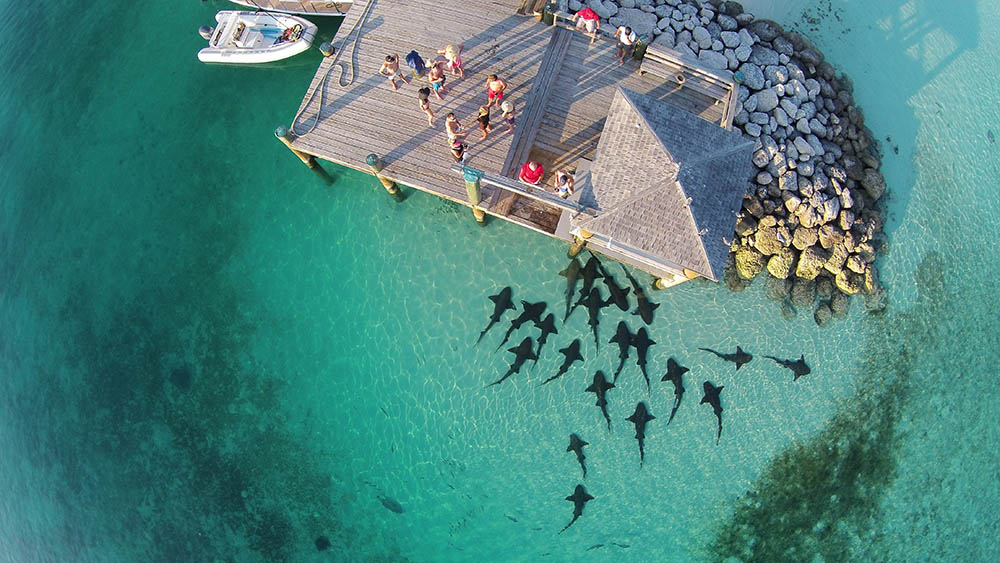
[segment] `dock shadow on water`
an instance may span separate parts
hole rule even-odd
[[[900,448],[904,438],[899,423],[910,396],[911,375],[920,367],[922,354],[929,354],[955,302],[944,298],[945,261],[938,253],[928,254],[917,269],[918,302],[909,312],[870,317],[868,347],[856,378],[858,389],[854,396],[845,400],[825,429],[809,441],[794,445],[777,456],[737,504],[730,520],[723,522],[708,549],[712,560],[746,561],[806,561],[879,560],[881,504],[885,493],[895,479]]]

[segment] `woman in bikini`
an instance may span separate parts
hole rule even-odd
[[[481,140],[486,140],[489,131],[491,131],[490,120],[490,108],[487,106],[480,106],[477,120],[483,135]]]
[[[431,109],[429,101],[430,88],[425,87],[418,90],[418,97],[420,108],[427,116],[429,126],[433,126],[434,115]]]

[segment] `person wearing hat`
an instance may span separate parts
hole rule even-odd
[[[500,107],[503,113],[502,117],[507,125],[507,129],[503,133],[509,133],[514,130],[515,126],[514,105],[509,101],[503,101]]]

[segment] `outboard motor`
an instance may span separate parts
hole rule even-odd
[[[204,25],[198,29],[199,34],[206,40],[211,40],[214,29],[212,26]]]

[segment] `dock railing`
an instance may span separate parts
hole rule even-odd
[[[465,176],[467,180],[471,177],[478,177],[479,181],[493,187],[514,193],[519,196],[535,200],[577,214],[582,213],[594,217],[598,215],[597,210],[573,201],[564,199],[549,192],[543,187],[530,186],[519,181],[503,176],[485,173],[477,169],[459,164],[454,164],[451,170]],[[471,202],[475,207],[479,202]]]

